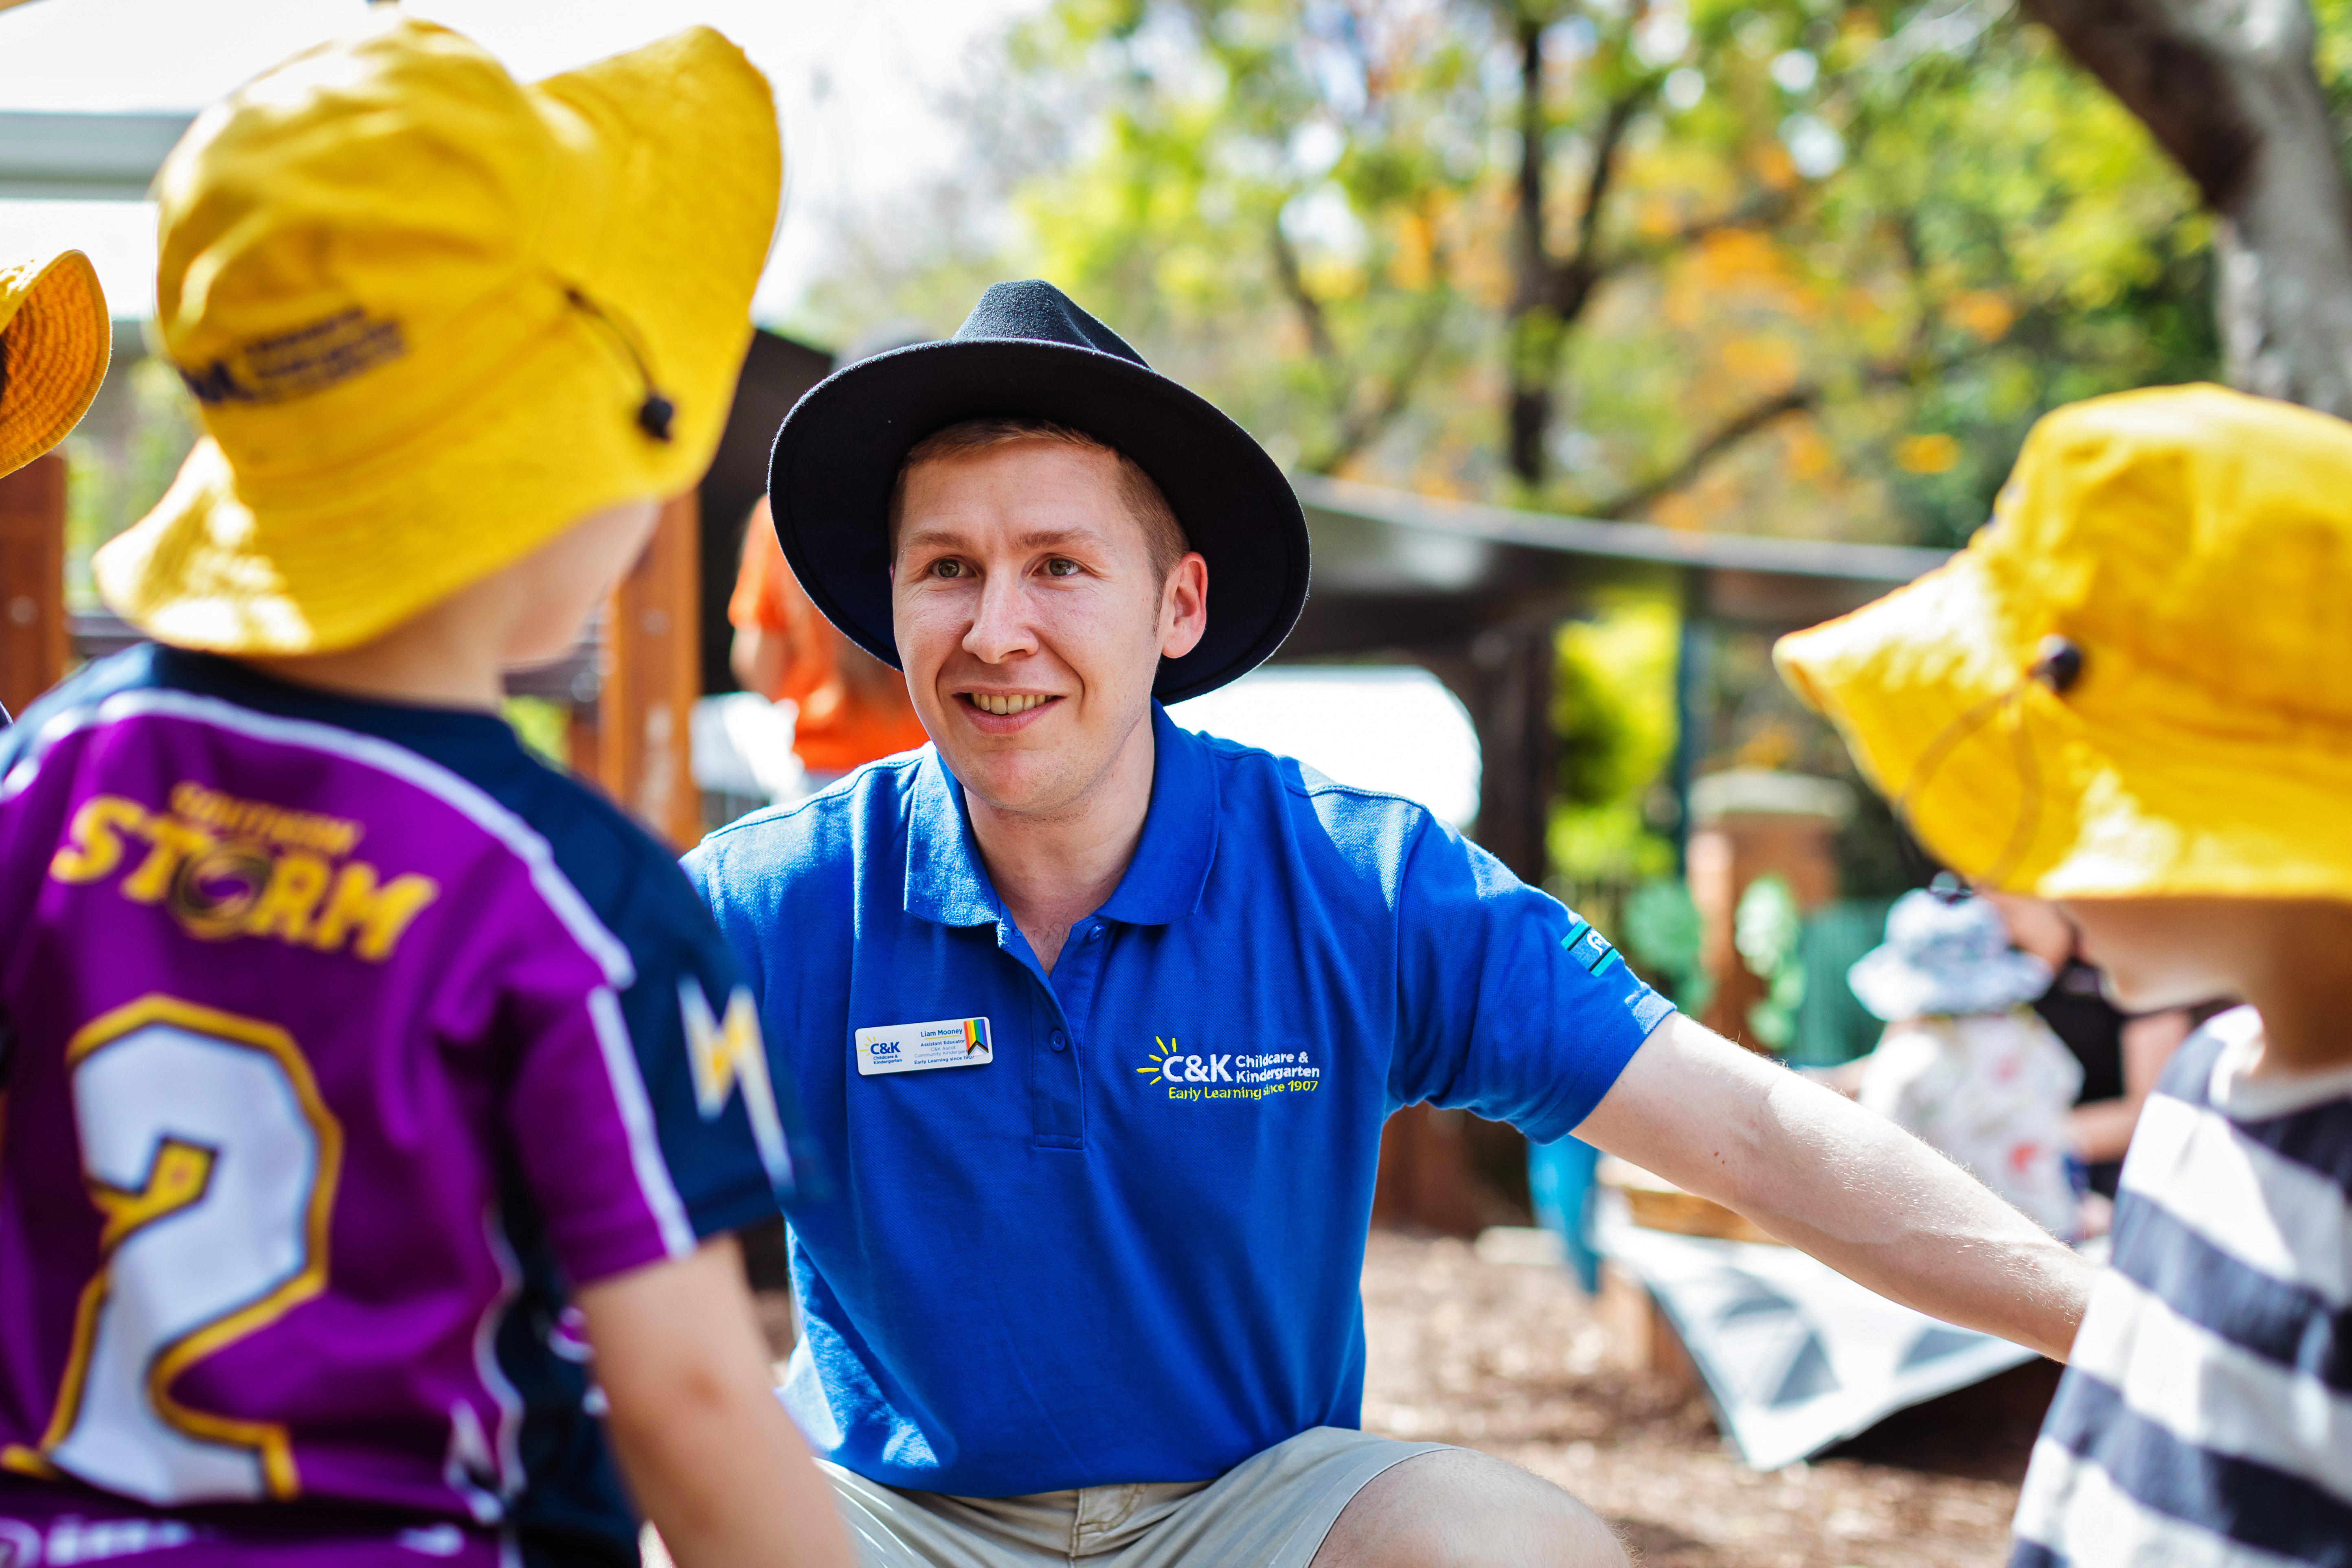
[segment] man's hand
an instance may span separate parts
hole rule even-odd
[[[772,1391],[767,1358],[746,1288],[737,1243],[723,1237],[684,1259],[645,1268],[578,1292],[600,1384],[609,1402],[608,1431],[629,1487],[680,1568],[851,1568],[852,1560],[829,1488]]]
[[[1876,1292],[1940,1320],[1995,1334],[2063,1362],[2078,1328],[2095,1270],[1957,1165],[1893,1123],[1677,1015],[1655,1029],[1577,1134],[1588,1142],[1727,1206]]]

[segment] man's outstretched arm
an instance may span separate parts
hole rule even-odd
[[[1994,1334],[2063,1361],[2079,1326],[2095,1271],[2092,1267],[1958,1166],[1892,1122],[1675,1015],[1652,1033],[1577,1135],[1590,1143],[1743,1214],[1760,1226],[1876,1292],[1937,1319]]]

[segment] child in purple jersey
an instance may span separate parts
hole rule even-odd
[[[394,15],[266,74],[202,118],[162,174],[162,335],[204,407],[207,433],[169,497],[97,563],[108,601],[158,641],[83,670],[0,739],[0,1563],[32,1565],[130,1556],[181,1566],[635,1562],[639,1504],[681,1563],[847,1566],[827,1491],[776,1402],[730,1232],[808,1193],[810,1160],[728,954],[668,853],[588,791],[530,759],[498,716],[501,668],[558,656],[716,446],[775,210],[781,164],[769,88],[730,44],[703,29],[527,88],[462,37]]]

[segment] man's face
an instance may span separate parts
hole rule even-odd
[[[1074,813],[1146,725],[1160,658],[1189,653],[1205,630],[1206,563],[1188,553],[1164,579],[1153,569],[1147,535],[1119,494],[1118,460],[1109,454],[1046,441],[1020,441],[964,457],[923,463],[907,475],[892,579],[895,637],[918,715],[965,789],[1002,812],[1043,816]]]

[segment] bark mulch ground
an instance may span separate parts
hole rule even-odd
[[[1813,1463],[1760,1475],[1725,1451],[1704,1400],[1607,1367],[1606,1340],[1581,1295],[1558,1268],[1482,1260],[1469,1243],[1374,1232],[1363,1277],[1368,1350],[1364,1427],[1402,1438],[1452,1442],[1507,1458],[1568,1489],[1609,1518],[1648,1568],[1992,1568],[2008,1561],[2008,1528],[2034,1429],[2055,1383],[2055,1369],[2042,1363],[1900,1415]]]

